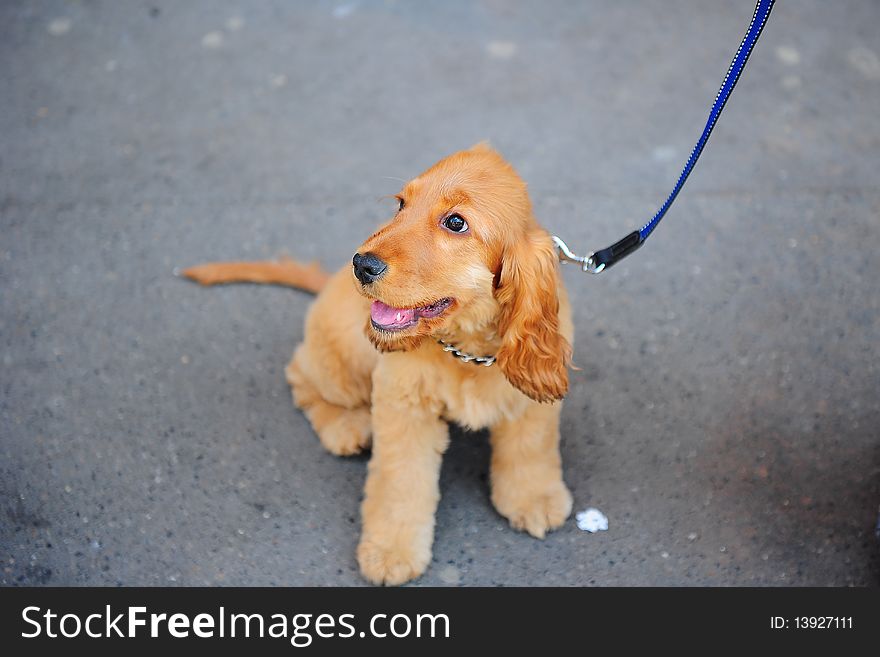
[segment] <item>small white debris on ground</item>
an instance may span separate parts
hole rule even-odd
[[[69,32],[72,26],[72,21],[68,18],[57,18],[48,23],[47,30],[52,36],[60,36]]]
[[[654,161],[661,162],[667,162],[673,160],[677,154],[676,150],[673,146],[667,145],[663,145],[655,148],[652,152],[652,157]]]
[[[460,580],[460,571],[455,565],[448,565],[441,570],[438,574],[439,579],[446,584],[457,585]]]
[[[244,21],[241,17],[237,16],[233,16],[228,19],[225,23],[226,28],[231,32],[240,31],[244,25]]]
[[[795,48],[788,46],[780,46],[776,48],[776,53],[777,57],[783,64],[793,66],[799,64],[801,59],[800,54]]]
[[[608,518],[598,509],[591,507],[576,514],[576,519],[577,525],[580,530],[592,533],[599,531],[606,531],[608,528]]]
[[[490,57],[503,60],[506,59],[510,59],[517,52],[517,44],[509,41],[491,41],[486,46],[486,50]]]
[[[203,35],[201,42],[202,46],[208,49],[219,49],[223,44],[224,38],[222,33],[218,31],[213,31]]]
[[[341,19],[347,18],[350,15],[355,11],[357,7],[357,3],[349,3],[347,4],[339,5],[333,9],[333,14],[334,18]]]

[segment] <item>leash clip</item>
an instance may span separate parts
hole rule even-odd
[[[572,252],[564,241],[555,234],[552,238],[554,244],[557,249],[559,258],[561,263],[570,263],[579,265],[583,272],[594,274],[599,274],[606,268],[606,263],[597,263],[592,252],[586,256],[579,256]]]
[[[569,249],[563,240],[556,236],[551,237],[559,252],[560,261],[579,264],[584,272],[599,274],[639,248],[644,242],[639,231],[634,231],[609,247],[591,253],[586,256],[578,256]]]

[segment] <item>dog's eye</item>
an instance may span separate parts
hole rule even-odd
[[[403,198],[401,197],[397,197],[399,204],[398,211],[402,211],[404,209],[405,203]]]
[[[468,224],[459,214],[453,214],[443,220],[442,225],[447,229],[455,233],[462,233],[468,231]]]

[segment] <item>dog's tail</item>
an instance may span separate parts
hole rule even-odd
[[[316,261],[306,265],[287,258],[283,258],[275,261],[239,262],[215,262],[198,265],[179,271],[180,275],[203,285],[207,286],[234,283],[246,283],[271,284],[291,287],[314,293],[319,292],[326,284],[330,276]]]

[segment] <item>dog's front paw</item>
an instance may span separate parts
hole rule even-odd
[[[364,537],[358,547],[357,556],[361,572],[366,579],[375,584],[382,585],[399,585],[415,578],[424,573],[431,558],[430,549],[420,550],[410,545],[400,545],[388,546],[380,545]]]
[[[571,513],[572,507],[572,497],[562,480],[549,483],[543,490],[528,486],[522,487],[514,485],[497,484],[493,487],[492,501],[497,511],[508,519],[513,528],[525,531],[536,538],[543,539],[547,531],[560,527]]]

